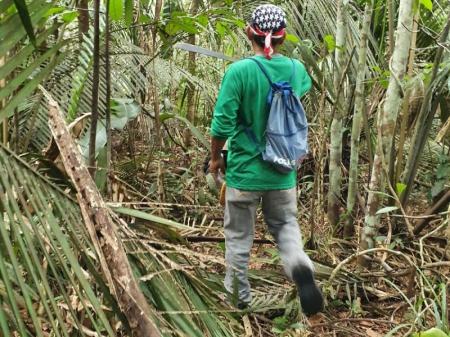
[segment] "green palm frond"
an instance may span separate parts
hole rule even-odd
[[[11,116],[16,108],[33,93],[38,85],[48,78],[56,66],[62,62],[66,56],[66,52],[58,52],[63,48],[67,41],[60,39],[50,46],[44,46],[43,43],[48,40],[60,24],[54,24],[50,27],[46,27],[46,12],[53,6],[52,2],[38,0],[33,2],[27,7],[33,27],[41,28],[42,32],[36,36],[37,51],[32,44],[18,44],[26,38],[27,34],[21,23],[20,15],[17,11],[13,10],[12,4],[7,2],[2,8],[0,24],[2,28],[0,32],[0,57],[6,57],[6,62],[0,69],[0,78],[5,78],[10,77],[11,79],[0,91],[0,100],[5,99],[6,103],[0,111],[0,119],[6,118]]]
[[[115,332],[110,322],[111,308],[104,305],[110,296],[102,291],[106,288],[102,279],[96,272],[97,260],[94,249],[80,220],[81,216],[76,202],[64,192],[60,190],[2,146],[0,152],[0,241],[0,298],[3,321],[1,325],[3,335],[10,336],[12,331],[22,336],[45,336],[51,332],[56,336],[71,336],[76,330],[80,336],[89,336],[93,333],[106,336],[116,336]]]

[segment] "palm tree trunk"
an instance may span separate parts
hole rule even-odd
[[[359,149],[360,143],[361,124],[365,107],[365,83],[364,85],[366,70],[367,46],[367,37],[370,27],[372,13],[373,7],[373,3],[367,2],[365,8],[363,26],[362,26],[359,50],[359,55],[357,76],[355,92],[355,113],[353,117],[351,140],[351,151],[349,173],[349,182],[347,200],[347,220],[344,226],[344,237],[349,237],[353,234],[354,228],[353,224],[354,208],[356,201],[358,170]]]
[[[81,43],[83,39],[83,35],[88,33],[89,29],[89,17],[88,4],[88,0],[77,0],[77,9],[79,14],[78,16],[79,38],[80,43]]]
[[[195,86],[190,82],[188,82],[187,95],[187,118],[190,122],[194,124],[196,106],[194,101],[195,95]],[[195,75],[196,69],[196,53],[192,52],[189,52],[188,68],[191,75]],[[185,128],[184,137],[185,146],[188,147],[192,144],[192,134],[189,128]],[[191,16],[195,16],[197,14],[199,6],[199,0],[192,0],[190,12]],[[196,38],[195,34],[190,34],[188,39],[188,43],[196,45]]]
[[[111,89],[110,56],[110,29],[109,8],[110,0],[106,0],[106,13],[105,22],[106,26],[105,37],[105,70],[106,92],[106,100],[105,125],[107,138],[106,151],[106,185],[107,195],[111,196],[112,191],[110,182],[111,162],[112,158],[111,135],[111,108],[110,104],[111,96]]]
[[[347,6],[343,0],[339,0],[338,3],[335,56],[336,66],[334,81],[336,111],[332,121],[330,133],[331,142],[330,149],[329,178],[328,207],[327,208],[329,223],[334,226],[339,222],[339,213],[341,194],[341,168],[342,146],[342,125],[343,109],[341,101],[345,101],[340,96],[344,96],[343,91],[339,88],[342,83],[343,70],[345,66],[345,60],[346,50],[345,45],[347,33],[347,25],[346,12]]]
[[[397,39],[392,57],[390,61],[391,74],[383,108],[379,110],[378,117],[378,142],[371,175],[368,198],[367,200],[365,221],[360,243],[360,249],[363,250],[373,248],[375,243],[375,238],[377,235],[380,222],[379,215],[376,214],[383,199],[381,194],[384,190],[384,186],[386,182],[386,175],[389,165],[391,148],[398,114],[401,106],[402,95],[401,80],[403,79],[406,69],[411,41],[412,23],[412,6],[413,0],[401,0],[400,3],[398,24],[396,34]],[[366,265],[367,261],[362,255],[359,260],[360,265]]]
[[[152,99],[153,103],[154,114],[155,120],[155,142],[157,147],[160,147],[162,142],[161,135],[161,126],[160,115],[159,100],[158,89],[157,84],[155,79],[153,77],[152,82],[150,89],[150,95]],[[155,64],[154,60],[156,48],[157,30],[157,26],[156,24],[159,20],[163,4],[163,0],[156,0],[155,6],[155,10],[154,19],[155,24],[152,30],[152,47],[150,53],[150,55],[153,60],[152,64],[153,66],[153,73],[155,73]]]
[[[94,0],[94,40],[93,63],[93,81],[92,86],[91,121],[90,133],[89,152],[89,171],[93,177],[95,173],[95,164],[96,160],[95,156],[96,148],[96,133],[98,117],[98,109],[99,87],[99,61],[100,55],[99,51],[100,39],[100,29],[99,25],[100,13],[100,0]]]
[[[414,184],[414,180],[417,172],[419,158],[422,152],[431,127],[435,112],[437,111],[437,102],[433,103],[433,95],[437,89],[436,86],[435,80],[438,74],[440,65],[443,55],[445,42],[446,42],[449,35],[450,27],[450,10],[449,12],[446,25],[443,31],[438,45],[439,45],[434,61],[432,74],[427,88],[425,94],[419,114],[411,143],[410,151],[407,160],[403,177],[403,182],[407,185],[401,199],[402,204],[405,208],[410,193]]]
[[[8,141],[8,119],[6,116],[0,123],[2,126],[1,132],[2,136],[2,140],[1,138],[2,143],[6,146]],[[6,86],[6,79],[1,77],[0,82],[0,89]],[[6,57],[4,56],[0,58],[0,68],[4,65],[6,61]],[[0,110],[2,110],[5,105],[5,99],[4,99],[0,101]]]

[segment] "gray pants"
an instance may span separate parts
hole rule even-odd
[[[296,188],[285,190],[257,191],[243,191],[227,187],[224,223],[226,243],[226,274],[224,284],[227,291],[234,294],[233,287],[237,284],[239,301],[249,303],[251,299],[250,286],[247,276],[249,258],[254,236],[254,227],[257,208],[261,200],[264,218],[270,232],[275,239],[278,246],[285,273],[291,279],[293,267],[302,264],[313,268],[313,264],[302,248],[301,234],[297,220],[297,207]]]

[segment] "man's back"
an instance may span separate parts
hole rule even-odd
[[[244,59],[231,65],[224,76],[214,114],[211,133],[214,137],[228,139],[228,151],[226,179],[227,186],[243,190],[271,190],[286,189],[294,187],[296,182],[296,175],[294,171],[288,174],[280,173],[268,163],[263,161],[259,149],[243,130],[246,126],[251,128],[259,143],[263,143],[269,110],[267,103],[267,97],[270,90],[269,82],[256,63],[248,59]],[[299,61],[294,60],[295,68],[295,73],[292,62],[287,56],[275,55],[269,60],[262,56],[255,56],[263,65],[273,82],[284,81],[289,81],[296,95],[300,97],[311,88],[311,80],[304,67]]]

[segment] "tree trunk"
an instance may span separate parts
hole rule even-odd
[[[98,117],[98,109],[99,87],[99,63],[100,55],[99,51],[100,41],[100,29],[99,25],[100,9],[100,0],[94,0],[94,40],[93,63],[93,81],[92,86],[91,121],[90,133],[89,152],[89,170],[92,176],[94,176],[96,168],[95,169],[96,161],[95,155],[96,149],[96,133]]]
[[[1,128],[1,133],[2,137],[1,139],[2,143],[6,146],[8,142],[8,119],[6,116],[1,122],[0,120]],[[4,66],[6,62],[6,56],[2,56],[1,58],[0,56],[0,68]],[[0,89],[6,86],[6,78],[1,78],[0,81]],[[0,100],[0,112],[5,106],[5,99]]]
[[[367,37],[370,27],[373,5],[373,3],[366,2],[363,25],[361,31],[361,36],[359,50],[359,55],[357,76],[355,92],[355,113],[353,117],[351,140],[351,151],[349,173],[349,180],[347,200],[347,220],[344,227],[344,237],[349,237],[353,234],[354,228],[353,222],[354,216],[354,206],[356,202],[357,188],[358,170],[359,150],[360,142],[361,124],[365,107],[365,83],[364,85],[366,70],[367,46]]]
[[[188,82],[187,93],[187,118],[193,125],[195,120],[195,110],[196,106],[194,101],[195,95],[195,86],[192,82]],[[188,69],[191,75],[195,75],[196,69],[196,53],[192,52],[189,52]],[[189,128],[186,128],[184,132],[184,142],[186,147],[190,147],[192,142],[192,134]],[[191,16],[195,16],[197,14],[199,6],[199,0],[192,0],[190,12]],[[188,43],[195,45],[196,43],[196,38],[195,34],[190,34],[188,39]]]
[[[105,125],[107,138],[106,151],[106,186],[107,194],[110,198],[112,192],[111,187],[110,181],[111,165],[112,158],[111,135],[111,95],[110,52],[110,27],[109,10],[110,0],[106,0],[106,13],[105,22],[106,26],[105,37],[105,71],[106,93],[106,100]]]
[[[89,30],[89,17],[88,4],[88,0],[77,0],[76,5],[77,3],[78,16],[79,38],[80,44],[83,40],[83,35],[87,34]]]
[[[159,97],[157,84],[155,78],[152,78],[152,83],[150,87],[149,95],[152,99],[154,112],[155,122],[154,131],[155,129],[155,142],[157,147],[160,147],[162,142],[161,135],[160,109],[159,106]],[[153,68],[153,72],[155,75],[155,60],[154,62],[156,48],[157,30],[157,25],[155,24],[152,30],[152,47],[150,51],[150,55],[153,60],[152,64]],[[163,0],[156,0],[155,7],[154,21],[156,24],[159,20],[163,4]]]
[[[403,161],[404,147],[406,136],[406,130],[408,122],[409,117],[411,92],[412,89],[410,89],[405,92],[405,95],[400,116],[400,133],[398,147],[398,152],[396,158],[396,164],[394,176],[392,180],[393,183],[397,183],[400,179],[400,175],[403,168]],[[413,28],[413,32],[411,45],[408,66],[408,77],[411,78],[413,77],[414,68],[414,64],[416,45],[418,29],[418,22],[421,17],[420,16],[419,9],[414,17]]]
[[[394,2],[394,0],[387,0],[388,22],[388,57],[391,58],[393,54],[394,48],[394,16],[395,18],[394,11],[395,7]]]
[[[403,182],[407,185],[401,199],[403,206],[406,207],[409,195],[413,187],[418,165],[419,159],[422,152],[434,119],[434,115],[437,110],[437,102],[433,102],[433,95],[437,89],[436,86],[435,80],[438,74],[440,65],[443,55],[444,49],[444,45],[449,35],[450,27],[450,10],[449,12],[447,22],[440,39],[433,66],[433,70],[421,107],[411,143],[410,151],[407,160],[403,177]]]
[[[104,202],[94,182],[84,164],[75,142],[70,134],[57,104],[52,98],[47,95],[49,102],[49,123],[51,131],[60,151],[65,169],[77,191],[77,196],[85,225],[98,255],[103,274],[108,284],[112,294],[116,299],[120,308],[128,320],[133,336],[161,337],[150,317],[156,317],[147,302],[134,277],[123,245],[111,216],[110,211]]]
[[[336,40],[335,56],[336,66],[334,81],[334,85],[336,110],[331,126],[330,135],[331,140],[330,149],[329,178],[328,207],[327,208],[329,223],[334,227],[339,222],[341,193],[341,168],[342,146],[342,129],[343,107],[343,91],[339,88],[342,83],[342,77],[346,75],[343,73],[345,65],[346,48],[347,24],[346,14],[347,5],[345,5],[343,0],[338,0]]]
[[[408,58],[411,39],[412,25],[412,6],[413,0],[400,0],[399,17],[396,34],[395,48],[390,62],[391,74],[383,108],[379,109],[378,118],[378,137],[377,148],[372,169],[368,196],[366,208],[366,214],[364,226],[361,237],[360,248],[362,250],[373,248],[375,244],[375,237],[377,236],[380,222],[379,215],[376,214],[383,199],[382,194],[386,180],[386,172],[389,165],[391,148],[397,117],[401,106],[402,94],[401,81],[405,74]],[[361,265],[366,265],[367,261],[362,255],[358,260]]]

